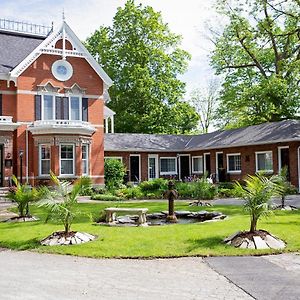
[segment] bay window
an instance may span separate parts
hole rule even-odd
[[[70,119],[73,120],[80,120],[80,101],[79,97],[71,97],[70,100],[70,108],[71,114]]]
[[[176,161],[177,161],[176,157],[161,157],[160,160],[160,174],[163,175],[168,175],[177,174],[177,165]]]
[[[54,115],[54,110],[53,103],[54,105],[53,96],[51,95],[44,95],[43,100],[43,119],[46,120],[52,120]]]
[[[49,145],[39,145],[39,175],[42,176],[46,176],[50,174],[50,170],[51,152],[51,146]]]
[[[75,148],[74,144],[61,144],[60,147],[60,175],[75,175]]]
[[[82,175],[84,176],[88,176],[89,174],[89,148],[87,144],[83,145],[82,146]]]

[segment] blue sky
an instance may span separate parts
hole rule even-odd
[[[208,23],[219,22],[212,6],[215,0],[187,0],[183,1],[165,0],[140,0],[144,5],[150,5],[157,11],[161,11],[164,21],[168,23],[172,31],[183,36],[182,47],[193,55],[187,72],[182,78],[187,84],[187,96],[189,91],[196,87],[205,86],[208,80],[214,75],[209,65],[209,55],[213,45],[204,37]],[[126,1],[122,0],[64,0],[60,1],[54,0],[0,0],[0,18],[4,18],[22,21],[27,21],[38,24],[51,25],[52,20],[56,24],[61,23],[63,9],[65,12],[66,20],[77,35],[83,40],[90,35],[101,25],[110,25],[118,7],[123,6]]]

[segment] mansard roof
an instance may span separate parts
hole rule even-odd
[[[105,135],[105,151],[127,151],[156,152],[173,152],[186,151],[205,150],[255,145],[259,145],[284,142],[300,141],[300,120],[283,120],[285,121],[265,123],[258,125],[229,130],[221,130],[206,134],[196,135],[168,135],[146,134],[119,134],[117,133]]]
[[[16,32],[0,31],[0,73],[6,74],[13,70],[16,66],[24,60],[35,48],[41,44],[45,37],[34,36],[26,34]]]

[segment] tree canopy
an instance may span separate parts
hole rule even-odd
[[[117,132],[169,133],[179,133],[188,132],[197,126],[198,116],[194,109],[188,104],[181,101],[185,91],[185,83],[177,78],[178,74],[183,74],[186,70],[190,55],[180,47],[181,37],[171,32],[167,24],[163,22],[161,14],[149,6],[136,5],[134,0],[128,0],[123,8],[119,8],[113,20],[113,25],[109,27],[101,26],[86,42],[87,49],[98,59],[100,64],[114,81],[114,85],[110,89],[111,100],[107,105],[116,112],[115,128]]]
[[[212,39],[215,44],[215,48],[210,62],[218,74],[225,76],[221,94],[219,111],[218,115],[224,125],[236,126],[257,124],[268,121],[277,121],[282,119],[299,117],[300,107],[299,91],[300,73],[300,0],[218,0],[218,10],[222,15],[227,17],[228,22],[221,34],[211,28]]]

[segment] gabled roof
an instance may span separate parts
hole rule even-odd
[[[42,54],[55,55],[60,55],[65,58],[69,56],[74,57],[85,58],[90,65],[103,81],[105,88],[104,92],[114,83],[94,58],[88,51],[79,39],[65,21],[64,21],[45,38],[38,38],[31,35],[23,34],[16,34],[16,32],[10,33],[6,31],[6,35],[2,42],[1,39],[4,33],[0,36],[0,62],[2,66],[0,66],[0,74],[9,76],[6,79],[16,81],[16,78],[20,75]],[[74,48],[73,50],[59,49],[55,48],[55,43],[61,39],[68,39],[72,44]],[[12,57],[10,57],[10,51],[12,51]]]
[[[36,37],[16,32],[0,31],[0,73],[6,74],[13,70],[16,66],[24,60],[37,46],[41,44],[45,37]]]
[[[284,121],[269,123],[229,130],[217,131],[211,133],[198,135],[162,135],[140,134],[105,134],[105,151],[134,151],[155,152],[166,151],[171,152],[205,150],[244,146],[268,144],[282,142],[300,141],[300,121],[294,120],[284,120]]]

